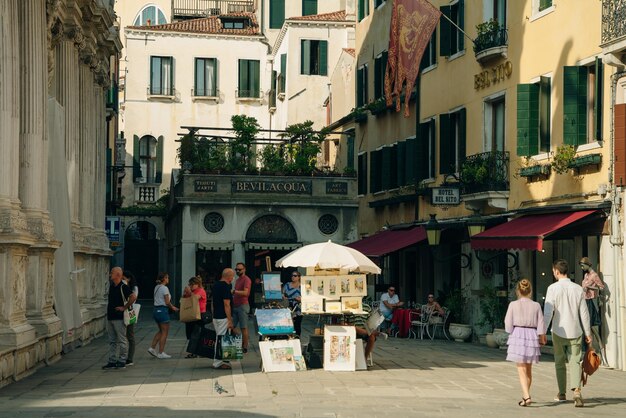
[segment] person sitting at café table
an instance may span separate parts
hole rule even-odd
[[[435,299],[433,294],[429,294],[427,298],[427,303],[423,306],[425,306],[425,310],[424,314],[430,315],[429,322],[432,323],[440,323],[445,312],[438,302]]]
[[[392,322],[391,321],[393,317],[393,312],[395,309],[404,305],[404,302],[400,301],[398,296],[395,292],[395,287],[391,285],[388,289],[387,293],[385,293],[381,296],[379,308],[386,321]]]

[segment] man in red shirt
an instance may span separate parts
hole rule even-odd
[[[249,340],[248,325],[248,316],[250,309],[248,298],[249,298],[251,286],[251,280],[246,274],[246,267],[244,263],[238,262],[235,269],[237,277],[233,291],[233,306],[234,304],[233,317],[234,327],[240,329],[242,334],[242,340],[243,352],[247,354]]]

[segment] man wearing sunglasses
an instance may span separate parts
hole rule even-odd
[[[246,274],[246,265],[240,262],[236,264],[235,272],[237,276],[233,291],[233,303],[234,307],[233,314],[233,324],[235,328],[240,328],[242,335],[242,342],[243,352],[247,354],[249,341],[248,324],[248,315],[250,312],[249,300],[250,290],[252,285],[251,280]]]
[[[390,286],[387,292],[381,296],[379,308],[386,321],[391,321],[393,317],[393,310],[399,307],[403,306],[404,303],[400,301],[398,296],[396,292],[395,286]]]

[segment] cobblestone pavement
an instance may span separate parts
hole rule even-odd
[[[516,405],[521,396],[515,366],[504,360],[505,351],[468,343],[393,338],[378,341],[374,353],[374,366],[367,371],[347,372],[326,372],[320,369],[290,373],[260,373],[260,355],[255,341],[243,361],[233,363],[233,371],[213,370],[209,359],[184,359],[185,337],[183,324],[174,320],[166,349],[173,359],[161,360],[151,357],[146,350],[156,328],[147,315],[143,315],[137,330],[138,347],[134,365],[124,370],[102,371],[107,359],[107,343],[104,337],[65,355],[62,360],[0,390],[0,417],[226,417],[297,417],[462,416],[471,417],[494,416],[623,416],[626,409],[626,373],[602,368],[593,375],[583,393],[586,403],[585,408],[574,408],[572,401],[559,404],[552,401],[557,391],[552,357],[544,355],[542,363],[534,368],[533,405],[524,409]],[[303,344],[316,322],[307,318],[304,323]]]

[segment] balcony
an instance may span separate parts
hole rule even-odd
[[[253,13],[255,10],[255,0],[172,0],[172,11],[173,19],[191,19],[215,15],[224,15],[230,13],[235,13],[248,12]]]
[[[191,89],[191,95],[193,101],[203,100],[214,101],[219,102],[220,91],[215,88],[206,88],[204,89]]]
[[[135,203],[154,203],[158,200],[159,196],[159,184],[135,184]]]
[[[147,86],[147,93],[148,99],[155,99],[172,100],[176,100],[177,91],[173,87],[167,86]]]
[[[496,20],[491,20],[478,25],[477,26],[478,34],[474,42],[474,50],[477,61],[481,64],[485,63],[500,57],[506,58],[508,50],[508,32],[504,25],[500,25]]]
[[[486,205],[499,209],[506,209],[509,195],[509,153],[501,151],[490,151],[492,152],[481,153],[468,156],[461,165],[460,175],[461,193],[466,206],[470,209],[482,209]]]
[[[609,64],[620,66],[624,66],[623,55],[626,50],[626,0],[602,0],[601,46]]]

